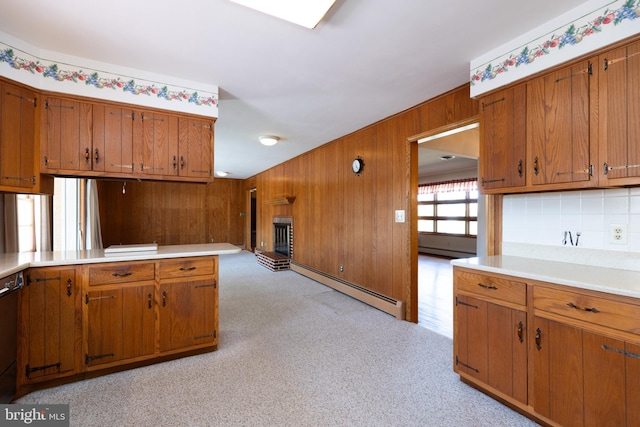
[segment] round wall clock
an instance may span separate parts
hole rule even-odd
[[[359,175],[362,171],[364,167],[364,163],[361,157],[358,157],[352,161],[352,169],[355,174]]]

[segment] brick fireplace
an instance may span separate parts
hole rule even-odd
[[[273,251],[269,252],[261,252],[257,254],[258,263],[273,271],[286,270],[290,268],[290,261],[293,256],[293,217],[274,217],[272,222],[273,224]]]

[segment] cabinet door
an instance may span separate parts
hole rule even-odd
[[[178,120],[177,116],[157,113],[149,111],[144,111],[139,114],[140,119],[135,121],[136,132],[134,149],[138,153],[138,171],[145,174],[169,176],[174,176],[178,174]]]
[[[528,395],[527,388],[527,344],[525,339],[526,335],[526,312],[494,304],[488,303],[487,321],[488,329],[487,351],[488,357],[488,384],[498,390],[526,404]]]
[[[582,330],[536,316],[530,334],[534,336],[533,355],[533,390],[532,403],[535,411],[565,427],[583,426],[584,393]]]
[[[457,352],[455,359],[457,370],[476,378],[499,391],[527,404],[527,345],[525,340],[526,328],[526,312],[462,295],[456,295],[456,335]]]
[[[160,287],[160,351],[167,351],[193,346],[206,344],[217,345],[217,329],[218,317],[217,282],[215,278],[207,279],[175,282],[169,283],[162,283]]]
[[[540,77],[529,82],[527,97],[527,137],[529,141],[530,151],[528,166],[532,185],[580,182],[587,183],[593,180],[592,155],[595,145],[592,145],[591,128],[591,113],[593,92],[597,86],[593,81],[594,68],[590,59]]]
[[[87,366],[99,365],[136,358],[154,353],[155,328],[154,323],[153,301],[154,285],[132,286],[110,289],[89,291],[84,298],[87,309],[88,326],[87,331],[87,352],[85,356],[85,362]]]
[[[189,177],[213,179],[213,145],[214,125],[212,120],[190,119],[181,117],[179,121],[179,150],[180,154],[179,165],[179,175]]]
[[[640,419],[640,387],[638,387],[638,380],[640,373],[640,346],[600,334],[583,331],[584,353],[585,426],[632,426],[637,424]]]
[[[73,373],[75,369],[76,339],[78,329],[76,325],[76,313],[79,308],[79,297],[75,277],[75,269],[58,270],[54,269],[31,269],[28,274],[27,283],[22,292],[22,316],[24,323],[22,336],[24,340],[23,348],[24,356],[20,368],[20,376],[24,373],[26,382],[40,381],[64,374]]]
[[[35,92],[20,87],[7,84],[1,84],[0,109],[0,186],[30,188],[36,186],[35,167],[35,131],[37,98]]]
[[[46,126],[41,147],[42,167],[43,171],[65,170],[78,171],[91,170],[92,148],[92,104],[51,97],[45,100],[44,105],[46,116]]]
[[[625,185],[640,183],[640,121],[636,118],[640,117],[640,42],[636,42],[630,45],[606,53],[599,56],[599,82],[600,128],[600,156],[605,180],[607,185]]]
[[[525,186],[525,156],[526,134],[525,124],[526,112],[526,87],[523,85],[498,92],[482,99],[481,103],[480,120],[481,131],[480,144],[481,157],[480,162],[481,187],[482,191]]]
[[[93,135],[93,161],[92,170],[114,173],[133,173],[134,169],[133,160],[133,123],[135,116],[133,110],[109,105],[94,104],[93,111],[94,130]]]
[[[487,303],[481,300],[463,295],[457,295],[455,305],[456,323],[457,329],[455,333],[457,344],[457,352],[455,355],[455,368],[457,372],[463,372],[485,383],[488,383],[487,354],[487,345],[488,341],[487,332]]]
[[[597,427],[606,425],[621,426],[626,425],[625,376],[625,345],[624,341],[589,332],[584,330],[583,334],[584,356],[584,417],[586,427]],[[631,380],[636,382],[637,378]]]

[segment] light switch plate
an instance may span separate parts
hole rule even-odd
[[[395,213],[395,222],[398,223],[404,223],[405,221],[405,211],[403,210],[396,210]]]

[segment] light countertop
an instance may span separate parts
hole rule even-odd
[[[104,249],[73,251],[56,251],[0,254],[0,277],[31,267],[40,267],[96,263],[173,258],[230,254],[242,252],[240,247],[228,243],[209,243],[205,244],[172,245],[160,246],[154,251],[143,251],[121,252],[106,255]]]
[[[535,259],[529,258],[504,255],[500,256],[480,257],[452,260],[451,265],[465,267],[487,272],[516,276],[521,278],[598,291],[619,295],[640,298],[640,272],[636,271],[579,264]]]

